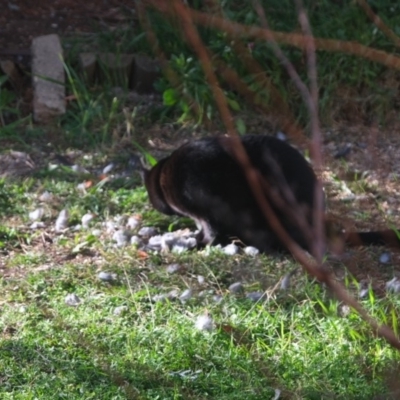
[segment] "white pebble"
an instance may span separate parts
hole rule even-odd
[[[154,236],[157,234],[157,230],[153,227],[143,227],[139,230],[138,234],[139,236],[144,237],[149,237]]]
[[[45,223],[41,221],[37,221],[33,222],[30,226],[30,229],[34,230],[43,228],[45,227]]]
[[[178,273],[176,272],[180,272],[184,269],[182,265],[178,264],[174,263],[176,264],[171,264],[166,267],[166,271],[171,274]]]
[[[224,253],[231,256],[234,255],[238,254],[239,251],[239,247],[233,243],[230,244],[226,246],[222,249]]]
[[[126,246],[129,242],[130,238],[128,232],[122,229],[118,230],[113,234],[112,240],[113,239],[116,243],[117,241],[117,246],[122,247],[122,246]]]
[[[247,255],[251,256],[255,256],[259,254],[260,253],[258,249],[252,246],[248,246],[244,248],[244,253]]]
[[[64,209],[59,213],[59,214],[55,223],[55,228],[56,232],[64,231],[68,226],[68,221],[69,215],[68,210]]]
[[[193,295],[193,292],[191,288],[187,289],[181,294],[179,298],[182,301],[180,302],[185,302],[191,299]]]
[[[386,290],[390,292],[399,293],[400,291],[400,280],[396,277],[394,277],[394,278],[386,283]]]
[[[94,214],[90,213],[86,213],[88,214],[83,215],[81,219],[82,227],[85,229],[89,228],[89,225],[92,220],[93,220],[94,216]]]
[[[111,163],[109,164],[103,168],[103,174],[108,174],[114,167],[115,166],[114,163]]]
[[[232,293],[239,293],[243,291],[243,286],[241,282],[235,282],[229,286],[229,291]]]
[[[214,327],[213,321],[211,317],[207,314],[205,314],[197,317],[195,324],[195,327],[200,330],[211,331]]]
[[[92,231],[92,235],[97,237],[101,236],[102,232],[101,229],[93,229]]]
[[[128,309],[128,307],[126,306],[119,306],[114,309],[113,314],[117,316],[121,316],[127,313]]]
[[[141,241],[139,237],[136,235],[135,235],[131,237],[130,241],[131,245],[137,246],[139,245]]]
[[[98,273],[98,278],[103,281],[110,282],[116,280],[117,276],[118,275],[108,272],[102,271]]]
[[[205,284],[205,277],[201,275],[198,275],[197,278],[199,284],[201,285]]]
[[[43,217],[44,213],[44,209],[42,208],[37,208],[36,210],[29,212],[29,217],[31,221],[37,221],[41,219]]]
[[[256,302],[262,299],[265,293],[256,291],[257,292],[250,292],[245,296],[252,301]]]
[[[78,306],[81,302],[80,298],[75,294],[73,292],[72,294],[68,294],[65,298],[65,303],[70,306]]]
[[[381,254],[379,258],[379,262],[383,264],[387,264],[390,263],[391,259],[391,257],[390,253],[386,252],[385,252]]]
[[[129,216],[126,226],[128,229],[135,230],[139,226],[141,222],[141,218],[137,216],[131,216],[130,218]]]
[[[287,138],[286,134],[281,131],[278,131],[276,134],[276,138],[277,138],[282,141],[286,141],[287,139]]]
[[[44,192],[40,195],[39,200],[42,202],[49,202],[53,200],[53,196],[50,192],[46,191]]]

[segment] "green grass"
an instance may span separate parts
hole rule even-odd
[[[30,181],[4,184],[3,190],[13,193],[13,205],[17,211],[30,199],[29,207],[36,207],[38,194],[47,189],[63,201],[48,204],[49,214],[43,219],[51,226],[61,206],[71,210],[73,225],[88,211],[96,210],[97,218],[89,231],[71,231],[56,235],[48,228],[38,232],[28,230],[27,211],[8,215],[3,221],[1,243],[3,276],[0,280],[0,397],[6,399],[244,399],[273,399],[276,388],[282,391],[282,399],[372,399],[376,395],[390,392],[385,379],[389,370],[400,361],[399,354],[383,341],[372,336],[369,326],[353,311],[340,317],[342,306],[319,285],[300,273],[293,278],[290,290],[282,291],[275,287],[281,278],[293,268],[293,261],[286,257],[251,257],[243,255],[229,257],[214,249],[210,252],[189,252],[181,254],[150,254],[147,259],[140,258],[134,247],[116,248],[102,226],[102,222],[118,215],[143,214],[143,225],[154,225],[165,231],[173,221],[150,210],[142,186],[132,190],[107,187],[85,194],[75,190],[77,182],[62,181],[44,173],[34,187]],[[373,315],[398,331],[399,297],[376,298],[372,292],[363,304]],[[229,294],[228,286],[235,281],[244,282],[245,292],[266,290],[265,300],[255,303],[243,296]],[[181,293],[190,286],[195,295],[186,304],[176,300],[153,302],[153,296],[176,290]],[[207,311],[212,317],[216,328],[210,332],[199,331],[195,326],[196,318]],[[117,274],[117,279],[111,283],[99,281],[98,271],[107,271]],[[178,262],[186,268],[179,274],[167,274],[166,265]],[[77,307],[66,306],[65,297],[73,292],[82,300]],[[97,237],[90,235],[93,228],[100,228],[103,233]],[[125,306],[125,312],[115,316],[115,308]],[[52,243],[43,242],[43,231],[52,239]],[[186,221],[175,221],[176,228],[185,227]],[[198,284],[197,275],[205,276],[205,284]],[[346,282],[351,289],[355,285],[350,275]],[[214,294],[222,295],[221,303],[214,300]]]

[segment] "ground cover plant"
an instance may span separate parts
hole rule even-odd
[[[399,353],[371,331],[371,327],[324,286],[305,274],[290,256],[281,255],[268,256],[216,248],[162,250],[149,247],[145,227],[155,228],[159,233],[196,229],[189,220],[161,216],[150,207],[136,167],[138,148],[160,156],[188,138],[223,131],[217,121],[211,130],[199,126],[198,115],[187,124],[186,106],[167,112],[175,98],[165,80],[159,84],[163,99],[144,96],[134,101],[110,85],[100,88],[87,88],[75,67],[67,62],[68,90],[75,98],[58,126],[37,129],[23,121],[24,134],[8,125],[1,128],[2,145],[30,153],[36,167],[15,176],[0,163],[3,178],[0,182],[0,397],[6,399],[206,399],[386,399],[399,397]],[[334,157],[322,173],[332,212],[343,215],[351,213],[359,227],[369,227],[378,221],[398,226],[398,164],[392,165],[400,145],[389,130],[373,148],[380,167],[372,170],[363,149],[371,130],[367,127],[348,128],[345,124],[324,129],[324,149]],[[399,273],[399,255],[377,248],[346,252],[342,260],[328,259],[334,274],[376,320],[389,326],[398,337],[400,298],[394,287],[387,284]],[[319,1],[318,6],[331,10],[333,17],[318,24],[319,13],[310,15],[320,36],[325,26],[327,38],[345,35],[334,22],[351,8],[349,19],[358,29],[347,23],[343,29],[358,34],[365,26],[365,44],[378,37],[377,46],[389,46],[379,32],[372,34],[370,23],[353,4],[342,7]],[[202,112],[215,122],[217,111],[197,61],[187,53],[172,60],[188,79],[187,91],[205,101]],[[336,55],[346,68],[325,71],[325,57],[319,73],[335,86],[352,77],[366,78],[359,70],[361,64],[372,71],[371,86],[378,66]],[[229,95],[231,110],[238,111],[247,132],[276,134],[268,117],[260,116]],[[226,1],[226,13],[242,22],[254,23],[255,13]],[[295,23],[294,14],[286,22],[290,31]],[[215,41],[216,53],[223,42],[219,37]],[[11,97],[7,97],[7,108],[14,110]],[[394,19],[397,14],[388,11],[384,15]],[[252,51],[263,53],[261,44]],[[377,93],[370,99],[379,104]]]

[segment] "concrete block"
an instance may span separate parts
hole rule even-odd
[[[134,56],[131,54],[123,54],[103,53],[99,53],[98,56],[98,62],[100,75],[106,79],[111,79],[111,82],[116,86],[127,87],[129,82],[129,78],[131,74],[132,67],[134,60]]]
[[[62,57],[63,53],[59,37],[55,34],[45,35],[33,39],[32,44],[32,69],[34,96],[33,107],[35,121],[46,123],[52,121],[54,117],[64,114],[66,109],[65,90],[65,76],[62,61]]]
[[[137,55],[135,58],[135,62],[131,79],[131,83],[130,87],[140,93],[144,94],[155,93],[154,83],[161,75],[161,66],[159,61],[150,58],[146,56],[141,55]]]
[[[93,84],[93,83],[95,79],[97,63],[97,58],[95,53],[80,53],[79,56],[79,61],[80,67],[83,73],[84,73],[85,79],[88,84]]]

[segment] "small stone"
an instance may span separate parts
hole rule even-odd
[[[251,256],[255,256],[259,254],[261,252],[258,249],[252,246],[248,246],[244,248],[244,253],[247,255]]]
[[[280,287],[281,290],[286,290],[290,288],[291,280],[291,279],[296,272],[297,270],[297,268],[295,268],[284,276],[281,282]]]
[[[77,173],[85,174],[89,174],[89,171],[83,167],[79,165],[75,164],[71,166],[72,171],[76,172]]]
[[[167,273],[172,274],[181,272],[185,269],[184,268],[182,265],[178,264],[174,263],[176,264],[171,264],[166,267],[166,269]]]
[[[157,302],[163,302],[167,300],[167,295],[165,294],[157,294],[152,297],[152,301]]]
[[[239,247],[233,243],[230,244],[222,248],[223,252],[227,255],[233,256],[234,255],[238,254],[239,250]]]
[[[383,264],[389,264],[391,260],[391,256],[390,253],[386,252],[385,252],[381,254],[379,258],[379,262]]]
[[[31,221],[37,221],[41,219],[43,217],[44,213],[44,209],[42,208],[37,208],[36,210],[29,212],[29,217]]]
[[[102,232],[100,229],[93,229],[91,233],[92,233],[92,235],[97,237],[101,236]]]
[[[153,227],[143,227],[139,230],[138,234],[139,236],[144,237],[149,237],[154,236],[157,234],[157,230]]]
[[[182,301],[180,302],[185,302],[191,299],[193,295],[193,292],[191,288],[187,289],[181,294],[179,298]]]
[[[81,219],[82,227],[85,229],[89,228],[89,225],[92,220],[93,220],[94,216],[94,214],[90,213],[86,213],[88,214],[83,215]]]
[[[400,280],[396,277],[394,277],[394,278],[386,283],[386,289],[388,292],[399,293],[400,291]]]
[[[129,242],[130,240],[129,233],[123,229],[118,229],[113,235],[112,239],[116,242],[117,242],[117,246],[120,247],[126,246]]]
[[[119,306],[114,309],[113,314],[117,316],[121,316],[127,313],[128,311],[128,307],[126,306]]]
[[[213,301],[218,304],[222,302],[223,300],[223,296],[218,294],[213,296]]]
[[[245,297],[254,302],[256,302],[260,300],[264,297],[264,293],[262,292],[257,291],[253,292],[249,292]]]
[[[100,280],[108,282],[115,281],[117,277],[117,275],[109,272],[102,271],[97,274],[99,275],[97,275]]]
[[[149,247],[156,249],[154,250],[159,250],[161,249],[162,237],[161,235],[157,235],[150,237],[150,238],[148,242]]]
[[[140,245],[141,241],[139,237],[136,235],[135,235],[131,237],[130,241],[131,245],[137,246]]]
[[[282,131],[278,131],[276,134],[276,138],[277,138],[282,141],[286,141],[287,139],[287,135],[283,132]]]
[[[27,311],[27,307],[23,305],[22,305],[18,308],[18,312],[22,313],[26,313]]]
[[[46,191],[44,192],[39,196],[39,200],[42,202],[48,202],[52,201],[54,196],[50,192]]]
[[[106,175],[109,174],[114,167],[115,166],[114,163],[112,163],[108,164],[105,168],[104,166],[102,173]]]
[[[204,314],[197,317],[195,324],[195,327],[200,330],[206,331],[210,331],[214,329],[214,324],[212,319],[208,314]]]
[[[64,209],[59,213],[59,214],[55,223],[55,231],[57,232],[61,232],[68,228],[68,221],[69,215],[68,210]]]
[[[109,234],[113,232],[117,229],[117,224],[113,221],[106,221],[104,224],[106,228],[106,232]]]
[[[179,294],[179,291],[176,289],[174,289],[169,292],[168,292],[166,297],[170,300],[174,300],[178,298]]]
[[[198,275],[197,278],[199,284],[201,285],[205,284],[205,280],[206,281],[204,276],[200,275]]]
[[[30,229],[34,230],[44,228],[46,226],[44,222],[40,221],[36,221],[34,222],[30,225]]]
[[[75,294],[73,292],[72,294],[68,294],[65,298],[65,303],[70,306],[78,306],[81,302],[80,298]]]
[[[240,293],[244,290],[243,286],[241,282],[235,282],[229,286],[229,290],[232,294],[236,294]]]
[[[126,226],[127,228],[133,230],[137,229],[141,222],[141,218],[138,216],[131,216],[130,218],[129,216]]]

